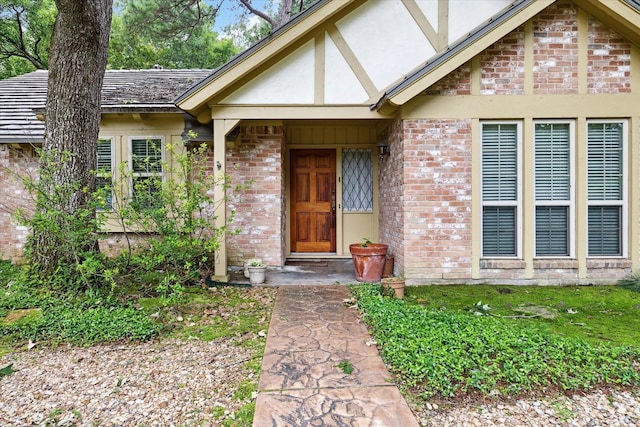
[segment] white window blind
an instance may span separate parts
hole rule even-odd
[[[482,130],[482,177],[483,227],[482,242],[483,256],[513,257],[518,255],[518,233],[519,215],[518,211],[519,193],[519,152],[518,148],[519,134],[519,125],[515,123],[483,123]]]
[[[159,202],[158,197],[162,180],[163,165],[162,148],[163,143],[162,138],[131,138],[132,179],[132,197],[136,208],[147,208],[157,206]]]
[[[572,198],[571,181],[572,168],[571,163],[571,145],[572,123],[553,122],[551,123],[536,123],[534,127],[535,161],[535,186],[536,208],[535,220],[536,256],[569,256],[571,251],[570,244],[570,210]]]
[[[624,122],[598,121],[587,123],[588,169],[588,250],[589,256],[623,256],[623,210],[625,198],[624,172]]]
[[[517,143],[517,124],[484,124],[483,129],[482,174],[483,178],[482,193],[484,201],[517,201],[518,168],[517,158],[518,154]]]
[[[109,210],[113,207],[113,187],[112,183],[114,167],[113,142],[113,138],[101,138],[98,140],[97,151],[96,179],[96,190],[104,196],[104,205],[100,208]]]

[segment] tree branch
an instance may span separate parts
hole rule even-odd
[[[276,24],[274,20],[266,14],[263,12],[254,8],[249,1],[250,0],[240,0],[241,3],[253,14],[261,18],[271,25],[272,29],[276,28]]]

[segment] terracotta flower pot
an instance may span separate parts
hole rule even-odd
[[[355,269],[356,279],[361,282],[380,282],[384,267],[387,250],[387,245],[378,243],[368,243],[365,247],[358,243],[349,245]]]
[[[382,283],[383,287],[388,287],[394,290],[396,298],[401,299],[404,297],[405,281],[403,278],[397,277],[382,278]]]

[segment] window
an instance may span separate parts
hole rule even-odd
[[[588,256],[622,256],[624,252],[623,226],[624,222],[625,192],[625,178],[624,153],[626,129],[626,123],[618,121],[590,121],[587,125],[588,179]]]
[[[100,196],[104,196],[104,204],[100,207],[105,210],[110,210],[113,205],[113,186],[112,182],[114,169],[114,147],[113,138],[102,138],[98,139],[97,152],[96,179],[96,192],[100,193]]]
[[[130,142],[131,146],[132,182],[132,199],[137,208],[145,208],[157,206],[159,202],[158,197],[161,187],[163,168],[163,138],[159,137],[152,137],[148,138],[131,138]]]
[[[573,208],[572,173],[573,122],[539,122],[534,124],[535,164],[535,244],[536,256],[568,256],[572,255],[571,234],[571,221]]]
[[[373,212],[373,172],[372,149],[343,149],[343,204],[345,212]]]
[[[482,248],[483,256],[509,257],[517,257],[519,253],[520,217],[519,206],[521,187],[519,179],[520,163],[519,143],[521,132],[521,124],[516,122],[504,123],[489,123],[482,123],[482,201],[483,205],[482,224]]]

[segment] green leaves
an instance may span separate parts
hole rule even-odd
[[[338,368],[344,373],[348,375],[352,374],[354,370],[354,367],[349,360],[345,359],[335,366]]]
[[[5,376],[11,375],[13,373],[17,371],[13,369],[13,364],[10,364],[2,368],[0,368],[0,377]]]
[[[157,64],[165,68],[216,68],[231,59],[238,51],[230,39],[218,39],[218,35],[212,30],[216,10],[203,2],[175,2],[163,0],[146,0],[142,1],[122,1],[113,16],[109,52],[109,69],[148,69]]]
[[[556,386],[568,390],[591,388],[604,383],[635,385],[640,383],[640,376],[636,368],[640,353],[636,348],[589,344],[584,341],[555,335],[542,326],[520,326],[492,316],[478,316],[467,313],[454,313],[443,310],[433,311],[398,300],[381,296],[382,289],[377,285],[361,285],[351,288],[378,343],[383,359],[390,364],[400,383],[418,391],[423,396],[438,395],[448,397],[474,392],[486,394],[496,391],[506,394],[516,394]],[[484,304],[480,303],[475,308],[483,308]]]
[[[0,59],[0,79],[11,77],[38,69],[46,69],[48,65],[49,47],[56,14],[56,8],[53,0],[0,0]]]

